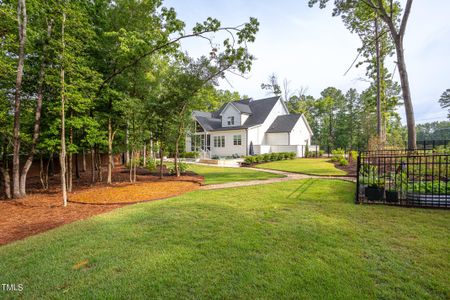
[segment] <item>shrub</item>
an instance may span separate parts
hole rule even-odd
[[[153,158],[149,158],[146,163],[146,164],[145,168],[149,170],[149,171],[153,171],[155,170],[157,166],[156,162]]]
[[[287,155],[288,155],[288,159],[294,159],[296,157],[296,153],[294,152],[288,152]]]
[[[350,163],[343,157],[341,157],[339,161],[339,165],[342,166],[346,166]]]
[[[352,150],[351,152],[350,150],[350,155],[353,161],[356,161],[358,156],[358,152],[354,150]]]
[[[256,162],[256,156],[246,156],[244,159],[244,163],[247,164],[252,164]]]
[[[270,156],[270,161],[275,161],[280,160],[280,153],[271,153]]]
[[[318,153],[319,157],[322,157],[324,155],[325,151],[323,150],[319,150],[319,155]]]
[[[185,173],[188,169],[188,164],[187,164],[183,162],[178,162],[178,166],[180,171],[180,173]],[[175,165],[173,164],[171,164],[168,169],[169,174],[176,174]]]
[[[267,162],[269,162],[271,158],[271,154],[269,153],[265,153],[267,154],[263,154],[262,157],[262,161]]]
[[[180,155],[180,157],[187,158],[198,158],[200,156],[199,152],[182,152]]]

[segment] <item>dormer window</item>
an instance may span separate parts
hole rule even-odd
[[[229,116],[227,119],[227,125],[230,126],[234,125],[234,116]]]

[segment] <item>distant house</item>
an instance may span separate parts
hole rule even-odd
[[[304,156],[306,145],[310,145],[312,135],[312,131],[304,115],[290,114],[284,102],[279,96],[257,100],[248,99],[225,103],[218,111],[212,112],[193,111],[193,120],[195,124],[193,132],[188,133],[186,140],[186,151],[199,151],[203,157],[219,157],[242,156],[253,154],[261,154],[275,152],[296,152],[298,157]]]

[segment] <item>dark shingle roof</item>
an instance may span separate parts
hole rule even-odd
[[[229,130],[244,129],[262,124],[265,120],[276,103],[279,99],[279,96],[257,100],[246,99],[232,102],[235,107],[243,113],[249,114],[249,116],[242,126],[238,126],[222,127],[220,114],[226,106],[228,104],[224,104],[218,111],[211,113],[208,112],[194,111],[193,115],[204,129],[207,131],[222,130]]]
[[[295,114],[290,114],[286,115],[282,115],[277,117],[269,128],[266,132],[269,133],[274,133],[291,132],[301,115]]]

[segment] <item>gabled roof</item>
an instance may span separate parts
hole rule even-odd
[[[281,115],[277,117],[266,132],[269,133],[276,133],[291,132],[295,125],[298,121],[301,116],[302,115],[294,114],[290,114],[286,115]]]
[[[281,97],[277,96],[258,100],[246,99],[232,102],[224,104],[218,111],[210,113],[208,112],[194,111],[193,115],[204,129],[207,131],[229,130],[244,129],[263,124],[272,109],[280,98]],[[228,105],[232,105],[238,109],[242,113],[248,114],[249,116],[243,125],[239,126],[232,126],[222,127],[222,124],[220,115]]]

